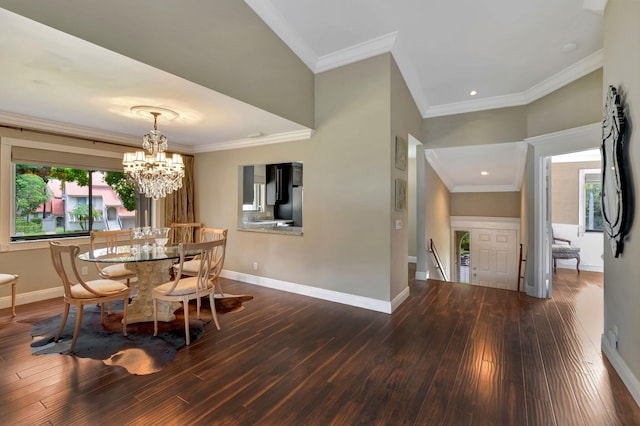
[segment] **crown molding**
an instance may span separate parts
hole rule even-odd
[[[554,75],[526,90],[519,93],[504,96],[473,100],[473,101],[453,103],[431,107],[423,114],[423,118],[428,118],[472,112],[493,109],[526,105],[531,103],[590,73],[602,67],[604,60],[604,51],[601,49]]]
[[[562,87],[602,67],[604,62],[604,51],[601,49],[554,75],[523,92],[526,102],[530,103],[557,90]]]
[[[375,38],[319,57],[313,72],[318,73],[333,69],[379,55],[385,53],[391,52],[394,45],[396,43],[398,32],[396,31]]]
[[[426,149],[424,152],[425,158],[450,192],[451,192],[455,186],[448,178],[448,173],[446,173],[446,170],[440,167],[441,161],[435,150],[431,149]]]
[[[251,147],[265,145],[287,142],[306,140],[310,139],[314,132],[311,128],[302,130],[269,135],[253,138],[249,138],[238,140],[198,146],[193,148],[193,153],[200,153],[218,151]]]
[[[604,55],[602,49],[596,52],[545,80],[522,92],[501,96],[434,106],[430,106],[423,89],[416,68],[400,42],[399,32],[395,31],[335,52],[319,57],[286,21],[270,0],[244,0],[254,11],[315,74],[343,66],[385,53],[391,53],[395,60],[423,119],[428,118],[493,109],[526,105],[602,67]],[[583,8],[602,14],[607,0],[583,0]]]
[[[141,140],[142,136],[139,137],[115,132],[96,129],[72,124],[53,121],[4,111],[0,111],[0,123],[8,126],[21,128],[38,132],[48,132],[60,136],[76,137],[80,138],[106,142],[119,143],[126,145],[137,146],[141,146]],[[189,154],[193,153],[193,147],[174,143],[171,143],[171,151]]]
[[[519,192],[521,189],[521,185],[459,185],[450,190],[451,193],[457,193],[480,192]]]
[[[270,0],[243,0],[258,16],[298,57],[311,70],[315,72],[316,66],[318,59],[318,55],[297,33],[287,22]]]
[[[607,0],[583,0],[583,6],[582,4],[583,9],[589,10],[598,14],[603,15],[607,4]]]
[[[402,41],[400,36],[398,36],[391,49],[391,53],[397,64],[401,74],[403,77],[411,95],[420,113],[423,117],[428,110],[429,106],[427,100],[424,95],[424,89],[421,83],[417,69],[406,49],[405,45]]]

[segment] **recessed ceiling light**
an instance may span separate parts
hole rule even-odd
[[[475,96],[477,93],[477,91],[475,90],[473,90],[469,92],[470,96]]]
[[[489,173],[486,171],[481,171],[480,175],[481,174],[483,176],[487,176]]]
[[[562,50],[562,52],[566,53],[574,51],[577,47],[577,44],[574,42],[569,42],[564,45],[561,50]]]

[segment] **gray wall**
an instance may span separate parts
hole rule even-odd
[[[604,253],[604,325],[605,333],[617,325],[619,333],[618,353],[634,377],[630,378],[637,383],[640,378],[640,334],[638,326],[640,322],[640,310],[637,305],[640,298],[640,285],[638,285],[640,249],[640,223],[639,210],[636,206],[631,231],[625,243],[623,254],[618,258],[614,258],[606,242]],[[626,110],[627,118],[630,123],[640,123],[640,56],[637,51],[640,44],[640,2],[627,0],[609,0],[605,11],[604,36],[605,62],[604,67],[603,89],[611,85],[617,86],[627,106]],[[640,168],[640,133],[635,125],[630,134],[628,159],[632,169],[636,194],[638,182],[637,175]]]

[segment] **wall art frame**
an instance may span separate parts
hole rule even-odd
[[[408,146],[407,141],[400,137],[396,135],[395,144],[395,168],[399,170],[405,171],[407,169],[408,157]]]
[[[406,209],[407,201],[407,181],[400,178],[395,178],[395,211],[403,211]]]

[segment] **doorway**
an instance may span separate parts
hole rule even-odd
[[[471,260],[470,249],[470,232],[467,230],[454,230],[454,246],[456,251],[454,259],[458,266],[453,270],[457,271],[453,280],[460,283],[470,283],[469,276],[469,272]]]

